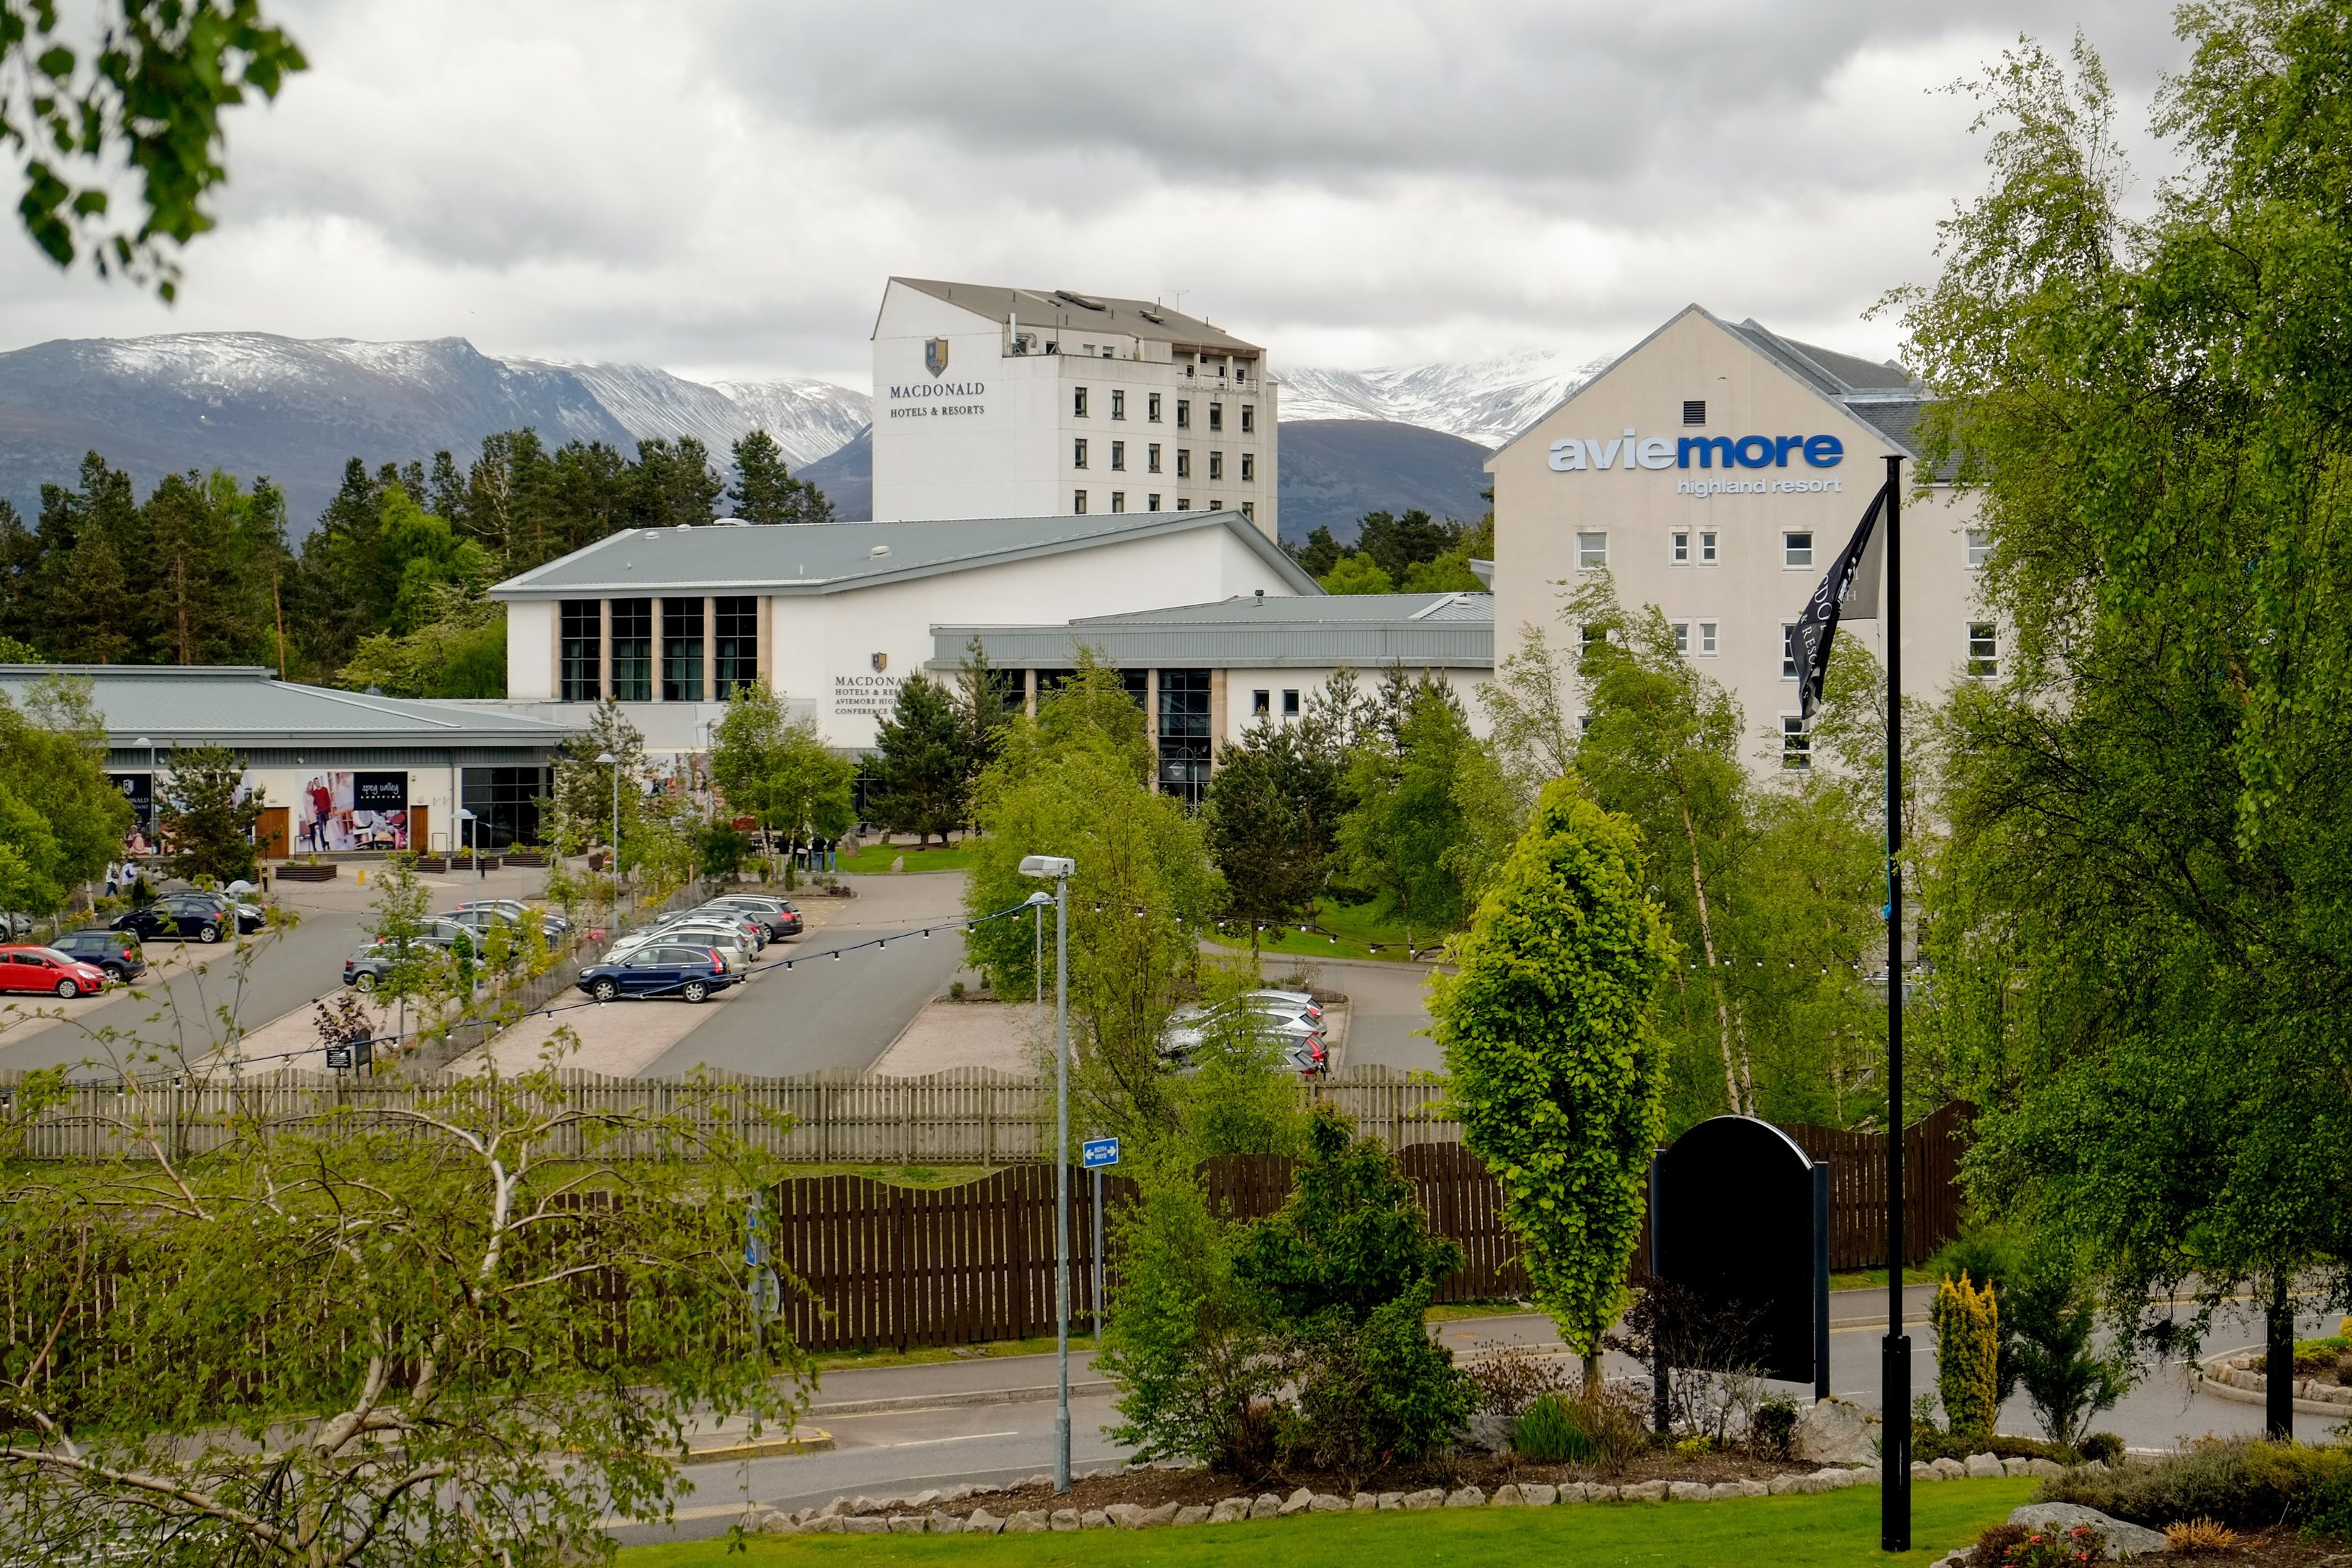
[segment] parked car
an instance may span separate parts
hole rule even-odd
[[[346,957],[341,976],[346,986],[361,992],[372,991],[385,979],[399,958],[398,942],[380,936]],[[469,928],[453,920],[436,918],[429,921],[411,940],[422,947],[471,955],[477,937]]]
[[[726,961],[732,973],[748,969],[758,954],[754,940],[735,926],[716,921],[683,921],[629,933],[616,941],[604,955],[609,959],[620,959],[653,944],[682,942],[715,948]]]
[[[733,984],[737,977],[718,950],[680,942],[666,941],[648,944],[617,961],[608,960],[583,968],[576,983],[579,988],[601,1003],[630,996],[676,996],[690,1003],[701,1003],[717,991]]]
[[[188,889],[168,895],[115,916],[110,929],[131,932],[144,940],[194,940],[207,944],[258,929],[267,922],[263,911],[252,906],[236,903],[220,895]]]
[[[1319,1024],[1323,1016],[1321,1009],[1309,992],[1261,989],[1246,993],[1239,1000],[1276,1009],[1288,1009]]]
[[[460,911],[477,909],[494,909],[505,913],[520,923],[527,915],[537,914],[551,939],[572,929],[572,921],[559,912],[513,899],[485,899],[462,902],[457,907]]]
[[[98,965],[116,983],[126,983],[143,974],[147,967],[142,943],[134,933],[97,928],[88,928],[61,934],[49,946],[83,963]]]
[[[0,991],[17,993],[48,993],[66,999],[96,994],[104,988],[108,979],[102,969],[51,947],[12,944],[0,948]]]
[[[1310,1020],[1288,1004],[1264,1003],[1245,995],[1218,1008],[1198,1006],[1182,1009],[1172,1015],[1160,1042],[1160,1055],[1188,1065],[1208,1033],[1221,1020],[1244,1016],[1281,1051],[1293,1068],[1310,1074],[1326,1070],[1328,1061],[1320,1020]]]
[[[471,931],[478,942],[486,942],[492,929],[500,926],[508,931],[509,942],[519,939],[524,929],[522,922],[530,911],[519,915],[488,904],[467,906],[436,916],[436,920],[453,921]],[[543,936],[551,942],[560,936],[562,928],[555,927],[542,913],[541,928]]]
[[[653,930],[666,929],[690,922],[726,925],[740,931],[756,949],[764,947],[770,939],[770,933],[764,922],[747,911],[702,907],[667,914],[656,920]]]
[[[766,895],[731,894],[711,900],[707,907],[740,909],[765,921],[774,940],[803,934],[803,918],[789,900]]]

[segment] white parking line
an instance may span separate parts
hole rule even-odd
[[[896,1449],[941,1445],[954,1442],[1017,1436],[1019,1432],[1006,1431],[890,1443],[870,1445],[873,1448]]]

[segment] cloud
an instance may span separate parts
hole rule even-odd
[[[1982,182],[1968,103],[1931,90],[1988,61],[2022,29],[2062,43],[2079,22],[2106,54],[2131,121],[2179,50],[2158,6],[2092,0],[2067,13],[2011,0],[1970,6],[1692,0],[1657,5],[1204,0],[1178,5],[709,4],[297,0],[275,5],[315,64],[274,107],[236,111],[221,228],[192,249],[180,307],[47,268],[25,243],[0,244],[0,341],[225,328],[381,338],[465,335],[489,353],[648,362],[702,375],[819,374],[863,387],[872,310],[889,272],[1169,297],[1271,347],[1280,363],[1363,365],[1548,348],[1586,358],[1623,346],[1688,300],[1874,355],[1892,352],[1894,328],[1857,318],[1885,288],[1930,274],[1935,222]]]

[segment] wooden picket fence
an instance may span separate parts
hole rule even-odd
[[[735,1131],[788,1160],[815,1163],[985,1165],[1045,1160],[1052,1147],[1052,1086],[985,1068],[961,1068],[913,1079],[885,1079],[845,1071],[773,1078],[713,1077],[730,1091],[710,1110],[697,1109],[698,1091],[680,1081],[614,1078],[570,1068],[558,1073],[564,1094],[609,1113],[725,1115]],[[238,1121],[290,1123],[338,1109],[363,1124],[416,1106],[424,1098],[466,1092],[469,1079],[444,1074],[424,1077],[281,1071],[235,1078],[218,1070],[206,1076],[79,1083],[22,1127],[24,1158],[91,1162],[135,1152],[124,1136],[125,1121],[133,1118],[171,1129],[175,1149],[199,1153],[220,1146]],[[1462,1130],[1445,1108],[1443,1081],[1384,1068],[1354,1068],[1299,1090],[1303,1100],[1329,1100],[1393,1149],[1423,1142],[1459,1142]],[[26,1080],[21,1073],[0,1073],[0,1115]]]

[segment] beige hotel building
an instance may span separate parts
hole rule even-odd
[[[1524,625],[1540,626],[1559,647],[1580,636],[1562,620],[1562,600],[1592,573],[1608,572],[1628,608],[1657,605],[1695,665],[1734,694],[1743,710],[1751,765],[1759,773],[1810,765],[1789,628],[1885,479],[1886,456],[1902,455],[1906,485],[1901,518],[1906,693],[1936,701],[1957,681],[2000,673],[2005,636],[1977,591],[1987,536],[1976,524],[1976,501],[1937,483],[1923,500],[1911,493],[1917,458],[1913,434],[1924,395],[1905,370],[1782,338],[1752,321],[1731,324],[1692,304],[1597,375],[1490,458],[1496,521],[1496,658],[1517,649]],[[1848,618],[1842,626],[1885,658],[1882,624]]]

